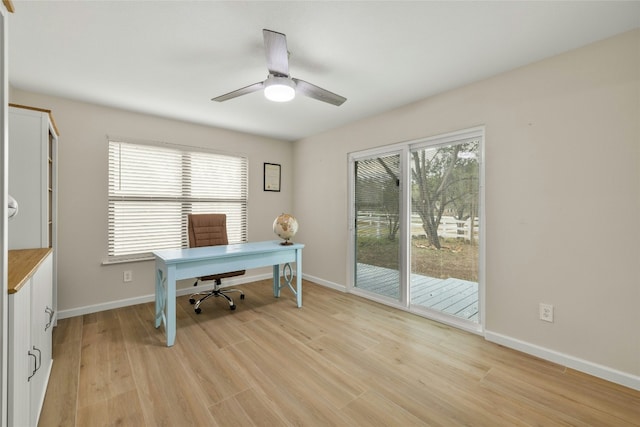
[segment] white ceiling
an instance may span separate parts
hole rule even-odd
[[[581,2],[413,2],[391,1],[382,2],[112,1],[14,1],[16,11],[9,21],[9,82],[16,88],[288,140],[297,140],[479,80],[640,26],[640,2]],[[290,56],[290,73],[294,76],[347,97],[346,103],[338,107],[300,96],[286,105],[268,102],[260,91],[218,104],[209,99],[267,78],[262,32],[263,27],[286,34]]]

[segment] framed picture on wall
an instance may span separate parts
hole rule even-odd
[[[264,163],[264,191],[270,191],[279,192],[281,184],[281,164]]]

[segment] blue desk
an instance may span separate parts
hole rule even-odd
[[[164,322],[167,340],[167,346],[171,346],[175,343],[176,327],[176,280],[192,278],[240,270],[269,266],[273,266],[273,291],[275,297],[279,297],[281,285],[280,276],[280,264],[285,264],[282,271],[285,283],[297,297],[297,307],[302,307],[302,254],[303,244],[281,245],[279,241],[260,242],[182,249],[157,250],[153,252],[156,258],[156,275],[155,304],[156,310],[155,325],[156,329]],[[292,287],[293,273],[290,263],[296,263],[296,288]]]

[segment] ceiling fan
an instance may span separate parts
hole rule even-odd
[[[302,80],[290,76],[289,72],[288,53],[285,34],[263,29],[263,35],[269,74],[266,80],[256,83],[214,98],[211,100],[221,102],[264,89],[265,98],[278,102],[284,102],[292,100],[297,93],[334,105],[339,106],[345,102],[346,98]]]

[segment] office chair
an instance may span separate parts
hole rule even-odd
[[[226,226],[226,214],[188,214],[188,223],[189,247],[196,247],[222,245],[228,244],[228,240]],[[236,292],[240,293],[240,298],[244,300],[244,294],[241,290],[235,289],[220,289],[222,279],[241,275],[245,274],[245,270],[231,272],[201,277],[197,278],[193,286],[197,286],[199,281],[206,281],[215,280],[215,285],[211,291],[199,293],[195,293],[190,296],[189,302],[194,305],[194,310],[196,314],[201,314],[200,304],[211,297],[222,297],[226,299],[230,306],[230,310],[235,310],[236,307],[232,298],[226,294]]]

